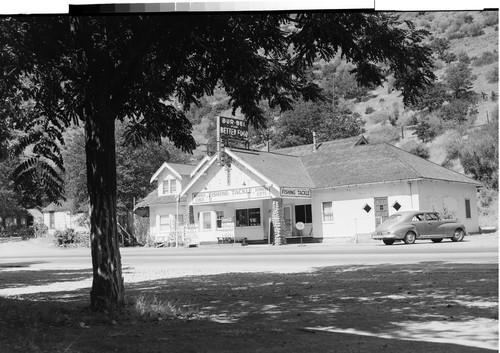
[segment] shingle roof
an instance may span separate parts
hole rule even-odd
[[[301,187],[312,188],[314,185],[299,157],[295,156],[270,152],[252,151],[231,149],[231,151],[238,157],[275,183],[280,186]]]
[[[321,188],[404,180],[415,179],[431,179],[479,185],[481,184],[466,176],[443,167],[395,147],[387,143],[369,144],[357,144],[359,137],[340,140],[325,142],[320,145],[315,153],[312,149],[312,145],[300,146],[278,151],[299,155],[308,174],[312,180],[316,188]]]
[[[405,180],[414,179],[429,179],[472,184],[478,186],[482,184],[466,176],[448,169],[402,150],[387,143],[369,144],[361,143],[367,141],[361,136],[319,143],[315,152],[312,144],[286,148],[275,151],[275,153],[297,156],[301,160],[307,174],[312,181],[315,188],[322,188]],[[271,179],[272,175],[263,173]]]
[[[174,195],[164,195],[158,196],[158,192],[156,188],[144,198],[139,201],[135,206],[135,210],[136,209],[143,207],[147,207],[153,205],[160,205],[176,203],[176,196]]]
[[[178,172],[179,174],[184,175],[190,175],[191,171],[194,170],[195,166],[196,165],[192,165],[173,163],[168,163],[169,167],[170,166]]]

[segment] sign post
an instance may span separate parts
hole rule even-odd
[[[304,245],[303,244],[303,240],[302,242],[303,237],[302,230],[303,230],[305,225],[304,224],[303,222],[297,222],[296,225],[297,230],[301,231],[300,232],[300,235],[299,235],[301,242],[299,246],[306,246]]]
[[[248,134],[248,127],[246,122],[240,119],[230,118],[219,116],[217,118],[217,142],[218,164],[222,166],[222,153],[224,147],[229,147],[229,141],[233,141],[244,142],[245,148],[249,149]]]

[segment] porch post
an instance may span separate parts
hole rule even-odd
[[[273,225],[274,230],[275,244],[280,245],[286,245],[286,238],[284,218],[284,214],[283,210],[282,199],[272,199],[272,215],[271,217]]]

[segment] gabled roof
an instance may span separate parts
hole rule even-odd
[[[182,164],[174,163],[168,163],[170,167],[171,166],[174,169],[182,176],[189,176],[191,172],[195,167],[195,165]]]
[[[189,176],[191,172],[195,167],[194,165],[181,164],[175,163],[170,163],[164,162],[160,168],[154,173],[150,180],[150,183],[158,179],[159,175],[166,169],[170,170],[177,178],[182,179],[183,176]]]

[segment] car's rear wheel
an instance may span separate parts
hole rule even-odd
[[[453,236],[451,238],[452,241],[455,242],[459,242],[463,240],[464,236],[465,235],[463,230],[461,229],[456,229]]]
[[[392,239],[384,239],[383,241],[385,245],[392,245],[394,242],[394,240]]]
[[[416,238],[416,234],[413,232],[409,232],[405,235],[404,240],[404,242],[407,244],[413,244],[415,242]]]
[[[432,240],[432,242],[436,243],[440,243],[443,239],[444,238],[435,238],[430,240]]]

